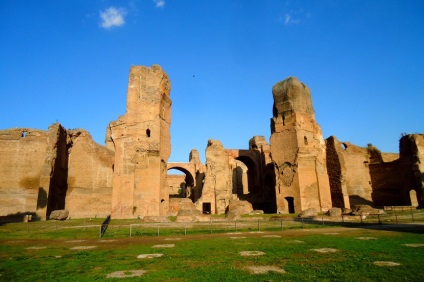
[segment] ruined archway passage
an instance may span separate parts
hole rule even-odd
[[[170,198],[188,198],[192,199],[192,190],[195,185],[195,179],[192,173],[189,169],[188,165],[182,164],[177,164],[168,164],[167,168],[168,172],[167,179],[169,187],[169,192]]]

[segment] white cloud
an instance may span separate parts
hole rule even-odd
[[[124,18],[126,14],[127,13],[125,9],[121,8],[110,7],[110,8],[100,12],[101,21],[100,26],[106,29],[113,28],[111,27],[117,26],[121,26],[125,24],[125,20]]]
[[[155,2],[156,8],[163,8],[165,5],[165,0],[153,0],[154,4]]]

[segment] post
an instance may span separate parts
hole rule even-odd
[[[411,211],[412,223],[414,223],[414,216],[412,211],[412,207],[411,206]]]
[[[100,224],[99,229],[99,240],[102,236],[102,227]]]

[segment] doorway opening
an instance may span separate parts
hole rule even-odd
[[[202,210],[203,214],[211,214],[211,204],[210,202],[206,202],[202,204]]]
[[[294,202],[294,198],[292,197],[285,197],[287,209],[290,214],[294,214],[295,212]]]

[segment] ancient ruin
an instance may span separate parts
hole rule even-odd
[[[262,136],[254,136],[249,140],[247,149],[227,149],[219,140],[209,139],[206,151],[206,164],[201,163],[198,151],[193,149],[189,155],[189,162],[167,162],[171,152],[170,134],[171,118],[171,84],[167,75],[159,65],[150,67],[134,66],[130,69],[126,113],[107,126],[105,147],[95,143],[88,132],[82,129],[67,130],[58,123],[52,124],[47,131],[25,128],[0,130],[0,218],[18,221],[28,214],[39,220],[49,218],[52,211],[67,209],[71,218],[105,217],[110,215],[114,218],[142,218],[146,220],[160,220],[170,215],[177,216],[182,220],[206,220],[209,214],[225,214],[233,216],[254,211],[269,213],[298,213],[310,209],[323,212],[335,207],[347,209],[358,204],[365,204],[377,207],[393,205],[424,207],[423,197],[424,171],[424,134],[404,135],[399,142],[400,154],[383,153],[370,144],[365,148],[341,141],[332,135],[325,140],[316,120],[309,88],[294,77],[290,77],[272,86],[273,104],[272,111],[270,143]],[[180,170],[184,175],[167,174],[170,169]]]

